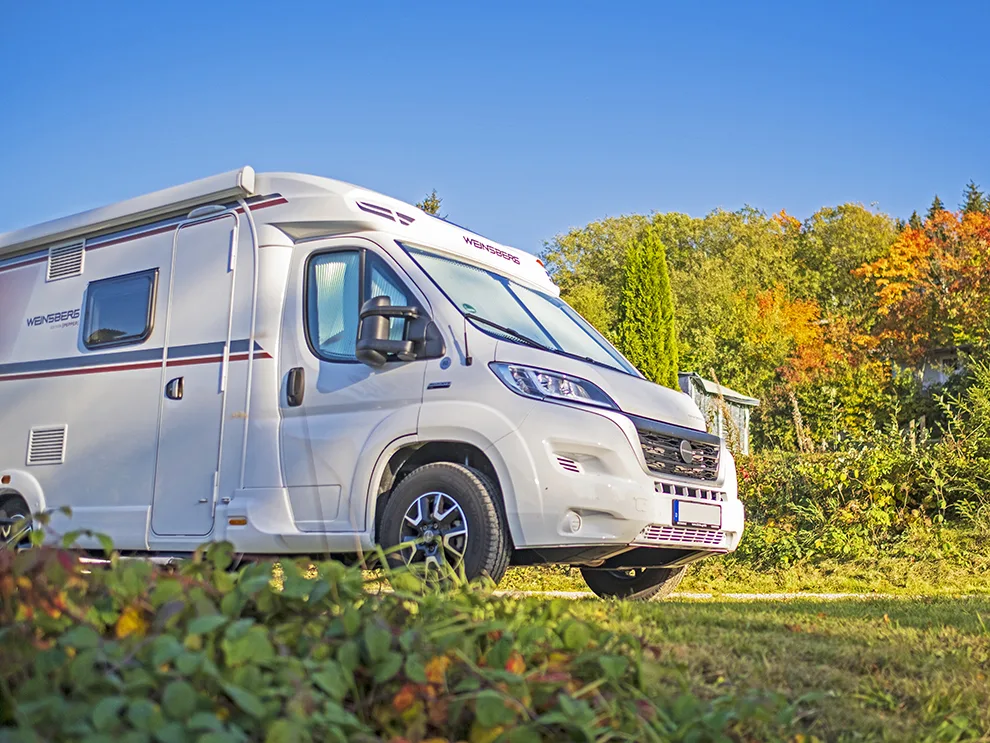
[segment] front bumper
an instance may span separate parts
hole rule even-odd
[[[506,503],[516,549],[559,555],[581,547],[616,547],[616,552],[639,547],[709,553],[730,552],[737,547],[744,528],[744,506],[738,498],[733,457],[723,447],[718,477],[711,482],[659,475],[648,470],[634,423],[622,413],[546,403],[537,415],[529,415],[518,430],[496,443],[499,459],[507,464],[512,484],[512,502]],[[674,523],[674,501],[715,505],[721,512],[721,526],[711,527]]]

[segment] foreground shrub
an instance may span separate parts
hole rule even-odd
[[[676,693],[667,707],[644,696],[644,649],[634,636],[614,634],[568,616],[563,602],[496,600],[474,587],[447,593],[368,593],[360,571],[335,562],[281,564],[281,588],[274,588],[270,562],[229,572],[229,545],[216,545],[173,572],[139,561],[114,559],[111,566],[86,572],[71,553],[50,548],[13,552],[0,550],[0,739],[16,741],[66,740],[231,743],[243,741],[404,740],[518,741],[624,739],[716,739],[744,719],[772,724],[779,710],[752,697],[708,703]]]

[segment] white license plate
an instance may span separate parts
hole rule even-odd
[[[679,500],[673,500],[673,524],[721,528],[721,505],[717,504],[701,503]]]

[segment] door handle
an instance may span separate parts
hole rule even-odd
[[[301,405],[303,401],[305,388],[305,370],[301,367],[296,367],[289,370],[287,381],[287,401],[288,405],[293,407]]]
[[[168,382],[165,388],[165,394],[168,399],[176,400],[180,400],[183,398],[184,390],[184,377],[180,377],[172,379]]]

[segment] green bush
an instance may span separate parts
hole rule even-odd
[[[749,694],[706,702],[676,689],[662,701],[645,696],[649,649],[635,636],[610,632],[569,615],[564,602],[500,600],[474,585],[447,592],[371,592],[360,571],[335,562],[281,562],[281,586],[274,585],[271,562],[229,571],[230,545],[214,546],[176,570],[164,570],[142,561],[113,559],[111,566],[86,572],[71,553],[51,548],[0,552],[0,739],[13,741],[172,742],[448,740],[490,741],[589,740],[717,740],[727,731],[753,724],[772,731],[783,704]]]
[[[974,364],[969,384],[960,394],[940,399],[941,423],[933,429],[912,425],[901,428],[895,418],[891,425],[830,449],[802,453],[786,451],[763,452],[739,459],[740,494],[747,506],[747,530],[735,558],[766,567],[784,567],[798,560],[822,558],[867,558],[892,551],[917,552],[919,544],[937,548],[941,526],[948,521],[966,521],[980,525],[987,519],[990,479],[990,365]]]

